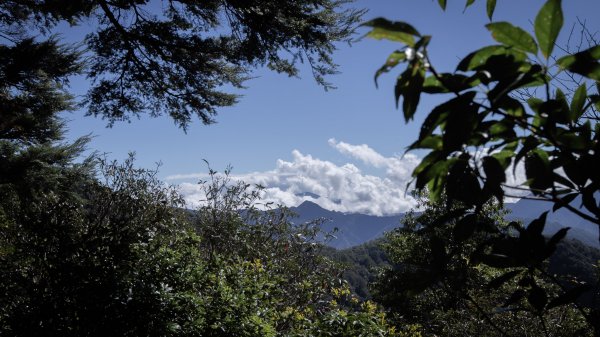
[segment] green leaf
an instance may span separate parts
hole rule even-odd
[[[396,105],[398,106],[399,97],[403,97],[403,102],[402,106],[405,120],[407,122],[412,119],[419,103],[421,91],[423,86],[425,75],[425,70],[421,67],[420,62],[412,62],[410,66],[404,71],[398,79],[395,88]]]
[[[502,45],[493,45],[491,46],[487,46],[469,54],[458,64],[457,69],[459,71],[466,71],[475,70],[485,65],[488,60],[493,56],[500,55],[509,55],[514,57],[515,61],[521,61],[526,59],[526,55],[520,51],[509,49]]]
[[[556,40],[563,24],[563,15],[561,7],[561,0],[548,0],[542,7],[536,17],[534,27],[536,36],[542,53],[545,58],[548,59],[552,52]]]
[[[587,88],[584,82],[576,91],[573,96],[571,103],[570,108],[572,114],[571,121],[577,121],[583,113],[583,109],[587,96]]]
[[[491,21],[495,10],[496,4],[496,0],[487,0],[486,9],[489,20]]]
[[[595,80],[600,82],[600,65],[597,60],[600,59],[600,44],[584,51],[571,55],[560,58],[557,63],[560,67]]]
[[[384,18],[377,18],[362,24],[361,26],[374,27],[366,36],[372,38],[380,40],[381,39],[387,39],[393,41],[401,42],[409,46],[414,46],[415,42],[414,36],[421,36],[414,27],[407,23],[398,21],[394,22],[388,20]]]
[[[396,51],[391,54],[388,57],[385,63],[381,68],[376,71],[374,79],[377,88],[378,84],[377,80],[379,76],[383,73],[389,72],[389,71],[401,62],[405,61],[406,59],[406,53],[403,51]]]
[[[447,1],[445,0],[438,0],[438,2],[440,6],[444,11],[446,8]]]
[[[538,47],[533,38],[526,31],[507,22],[497,22],[486,25],[487,29],[492,33],[492,37],[497,41],[505,45],[510,46],[529,53],[536,54]]]
[[[465,5],[465,9],[472,5],[475,1],[476,0],[467,0]]]

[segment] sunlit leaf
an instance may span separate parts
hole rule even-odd
[[[474,70],[486,64],[486,63],[492,56],[501,55],[509,55],[513,57],[515,61],[522,61],[526,59],[526,55],[518,50],[514,50],[508,49],[502,45],[493,45],[491,46],[487,46],[480,49],[467,55],[457,66],[457,70],[461,71],[465,71]]]
[[[548,0],[542,7],[536,17],[534,26],[536,38],[537,38],[542,53],[545,58],[549,58],[552,52],[556,40],[563,24],[563,15],[561,7],[561,0]]]
[[[390,21],[384,18],[376,18],[361,25],[374,28],[365,36],[377,39],[387,39],[393,41],[401,42],[409,46],[414,46],[415,42],[414,36],[421,36],[416,29],[408,23],[396,21],[397,22]]]
[[[534,54],[536,54],[538,47],[533,38],[526,31],[507,22],[498,22],[485,25],[492,34],[493,38],[497,41],[506,45],[511,46],[520,50]]]

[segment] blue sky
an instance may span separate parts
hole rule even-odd
[[[323,195],[320,204],[331,209],[387,214],[407,210],[415,202],[405,195],[403,188],[420,154],[400,158],[408,144],[415,139],[421,119],[437,102],[429,98],[423,98],[415,122],[405,125],[400,111],[395,109],[393,98],[394,72],[381,76],[377,90],[373,81],[374,71],[383,63],[389,53],[401,46],[388,42],[364,39],[349,46],[341,43],[334,57],[341,74],[327,78],[338,88],[327,92],[317,85],[306,67],[302,67],[301,79],[291,78],[262,69],[256,70],[237,106],[220,109],[216,124],[205,126],[198,121],[193,123],[186,134],[168,118],[145,118],[107,128],[104,120],[83,116],[82,110],[66,114],[70,139],[90,133],[94,136],[89,149],[108,154],[110,158],[124,159],[129,151],[136,151],[138,165],[148,168],[161,161],[160,177],[172,183],[181,184],[183,193],[191,198],[197,197],[194,183],[207,171],[203,159],[208,160],[214,169],[222,170],[230,163],[239,177],[251,182],[257,182],[272,185],[267,198],[289,204],[297,203],[304,199],[293,195],[300,192],[311,192]],[[463,56],[480,47],[494,43],[484,25],[488,22],[485,12],[485,0],[479,0],[464,12],[464,0],[449,0],[446,12],[441,11],[436,1],[418,0],[366,0],[354,2],[353,6],[370,10],[364,18],[369,19],[381,16],[410,23],[422,33],[433,35],[430,50],[433,65],[440,71],[451,71]],[[499,0],[493,21],[509,21],[531,32],[534,18],[543,1],[526,1]],[[598,25],[588,13],[600,13],[600,1],[582,0],[564,1],[565,23],[561,37],[564,41],[577,17],[588,22],[590,30],[600,31]],[[72,83],[75,91],[84,93],[86,81],[76,80]]]

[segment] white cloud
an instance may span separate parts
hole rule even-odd
[[[327,209],[345,212],[355,212],[376,215],[396,214],[407,211],[416,205],[415,200],[405,192],[406,184],[409,180],[411,171],[418,162],[416,156],[408,156],[402,159],[394,157],[390,158],[381,155],[366,145],[354,145],[330,140],[330,144],[340,152],[353,158],[359,159],[368,165],[386,169],[383,177],[363,173],[358,167],[351,163],[340,165],[303,154],[297,150],[292,151],[292,161],[277,160],[275,170],[233,175],[232,179],[241,180],[250,184],[259,184],[265,187],[263,201],[281,203],[290,206],[295,206],[306,200],[314,201]],[[201,190],[197,184],[184,182],[179,185],[181,191],[189,205],[194,206],[202,199]],[[206,177],[200,174],[167,176],[167,180],[179,180]],[[308,195],[299,195],[306,192],[313,193],[322,197],[315,199]]]
[[[289,161],[278,159],[273,170],[231,175],[232,180],[240,180],[253,185],[257,184],[265,187],[262,201],[291,206],[296,206],[306,200],[312,201],[329,210],[377,215],[387,215],[405,212],[416,206],[416,202],[406,190],[407,183],[411,181],[411,173],[421,160],[413,154],[388,157],[382,155],[365,144],[355,145],[332,139],[328,141],[330,146],[351,159],[360,161],[366,166],[383,170],[380,176],[365,173],[352,163],[340,165],[305,154],[297,150],[292,150],[292,159]],[[200,186],[194,183],[184,182],[178,185],[189,206],[196,206],[203,198]],[[513,176],[511,167],[507,172],[507,184],[516,186],[524,181],[524,169],[520,164]],[[207,174],[182,174],[167,177],[167,180],[176,180],[207,179]],[[510,190],[511,194],[521,195],[526,192]],[[314,199],[310,194],[315,194],[321,197]]]

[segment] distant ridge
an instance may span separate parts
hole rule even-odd
[[[337,228],[334,238],[326,244],[338,249],[344,249],[359,245],[382,237],[384,233],[400,226],[404,214],[389,216],[376,216],[357,213],[347,213],[328,210],[311,201],[305,201],[297,207],[289,208],[300,216],[292,221],[296,223],[303,223],[321,218],[326,219],[321,228],[327,233]],[[505,204],[505,208],[510,211],[506,218],[510,220],[522,220],[525,226],[532,220],[536,218],[543,212],[549,210],[546,227],[544,231],[545,235],[551,235],[564,227],[571,227],[566,237],[580,241],[585,245],[596,248],[600,248],[600,244],[598,240],[598,227],[592,223],[563,208],[555,212],[551,212],[552,204],[547,202],[522,199],[516,203]],[[576,198],[573,205],[578,205]]]
[[[296,223],[303,223],[320,218],[326,219],[322,227],[325,232],[329,232],[337,228],[336,237],[327,243],[331,246],[338,249],[343,249],[358,245],[379,238],[386,232],[400,226],[400,221],[405,215],[385,216],[375,216],[356,213],[345,213],[327,210],[315,203],[310,201],[305,201],[297,207],[289,208],[300,216],[292,221]]]

